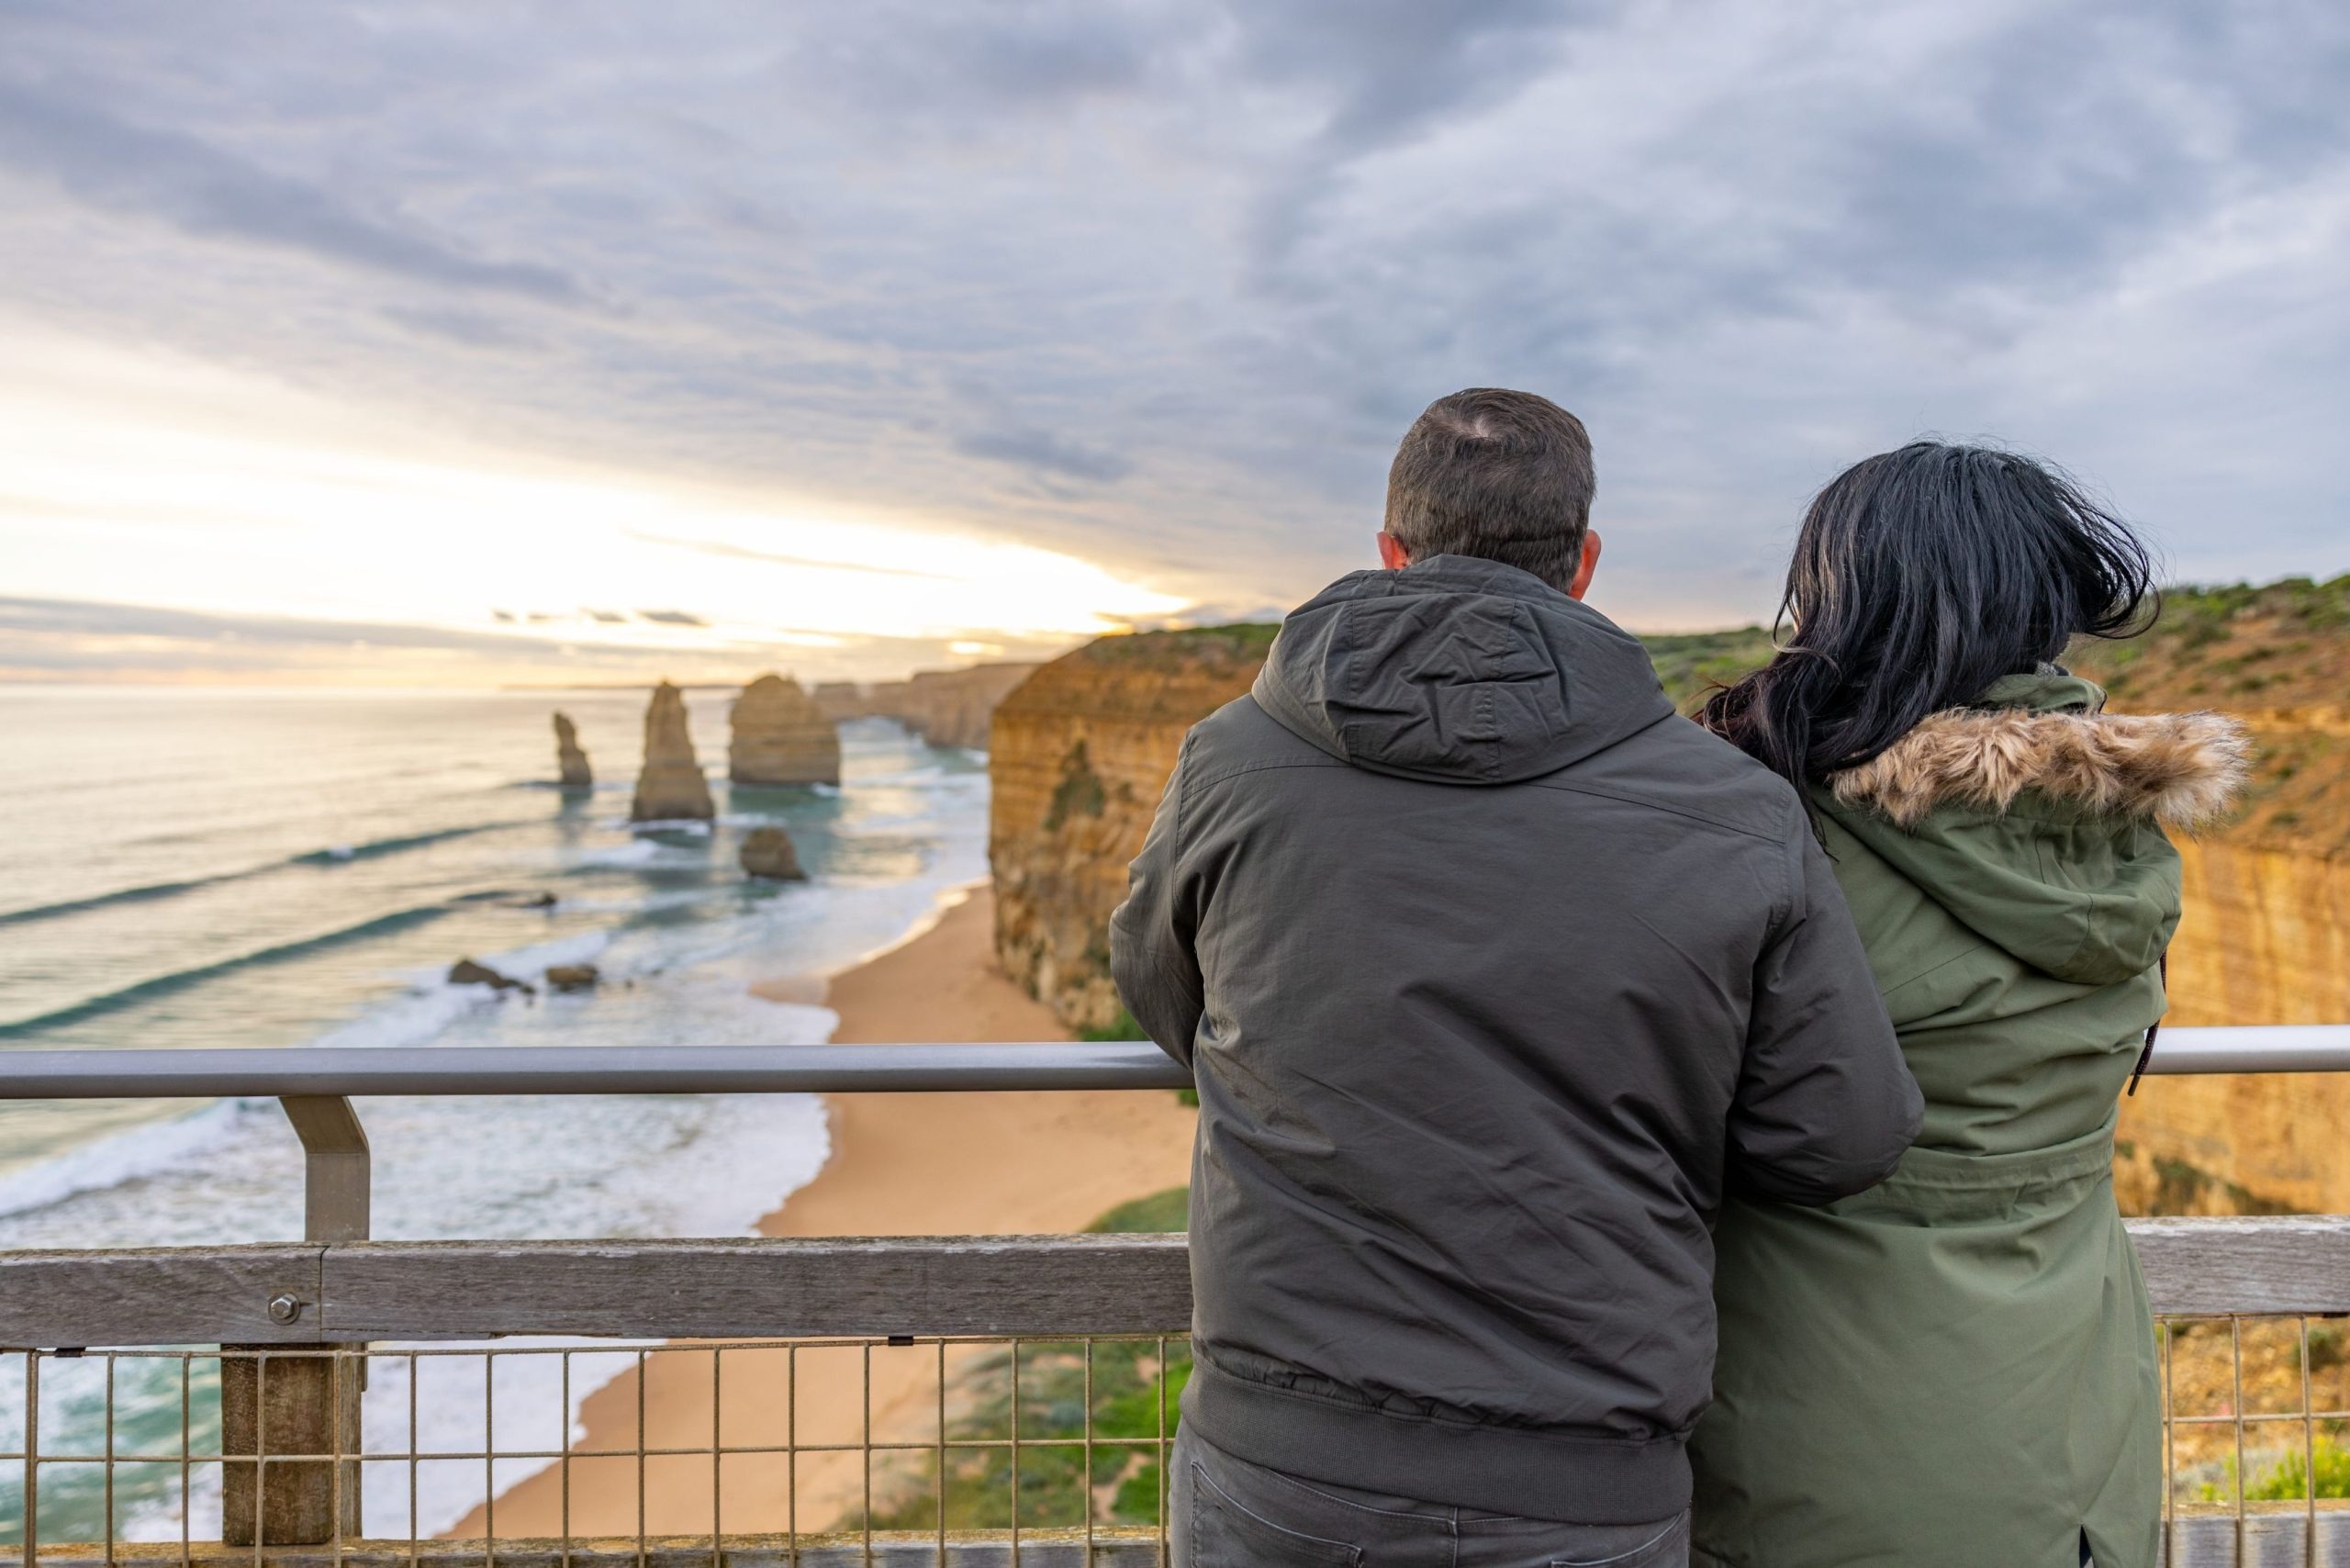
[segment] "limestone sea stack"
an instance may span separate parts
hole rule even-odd
[[[713,801],[692,745],[682,693],[674,685],[665,680],[656,687],[647,711],[644,728],[643,764],[632,801],[631,820],[639,822],[688,819],[709,820],[714,816]]]
[[[739,851],[739,863],[745,873],[755,878],[778,880],[805,880],[807,875],[799,863],[793,843],[783,827],[769,826],[756,829],[745,837]]]
[[[561,785],[565,789],[592,787],[593,778],[588,757],[577,741],[576,731],[572,720],[565,713],[557,711],[553,716],[553,725],[555,736]]]
[[[746,686],[733,706],[728,774],[733,782],[751,785],[838,784],[840,773],[840,746],[834,723],[792,678],[764,674]]]

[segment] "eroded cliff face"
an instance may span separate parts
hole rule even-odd
[[[2182,845],[2188,911],[2171,957],[2172,1024],[2350,1023],[2350,580],[2172,595],[2161,630],[2144,640],[2076,648],[2069,662],[2109,686],[2117,711],[2220,709],[2244,718],[2259,741],[2260,758],[2245,811],[2235,823]],[[1006,969],[1077,1028],[1109,1028],[1121,1012],[1106,969],[1106,925],[1188,726],[1248,689],[1270,642],[1271,626],[1106,639],[1045,666],[998,711],[992,745],[991,848],[997,889],[998,949]],[[2147,1079],[2123,1107],[2116,1188],[2132,1212],[2350,1211],[2350,1074]],[[1687,711],[1708,681],[1729,678],[1769,655],[1766,637],[1751,631],[1648,640],[1668,690]]]
[[[893,718],[933,745],[983,749],[989,745],[990,720],[998,705],[1040,666],[1024,662],[980,665],[959,670],[918,672],[910,680],[861,685],[843,682],[824,683],[813,693],[816,705],[834,721],[867,716]]]
[[[2109,688],[2113,710],[2145,712],[2214,708],[2240,716],[2254,731],[2259,752],[2244,810],[2235,822],[2196,841],[2182,841],[2186,913],[2170,956],[2168,1023],[2184,1025],[2350,1022],[2350,579],[2172,594],[2155,634],[2130,643],[2076,648],[2072,662]],[[2350,1212],[2350,1074],[2149,1078],[2122,1106],[2116,1187],[2127,1209],[2161,1213]]]
[[[1270,625],[1105,638],[1036,669],[995,710],[990,740],[990,846],[998,955],[1007,972],[1075,1029],[1107,1029],[1123,1011],[1107,969],[1106,920],[1125,895],[1126,866],[1138,852],[1188,727],[1248,689],[1271,642]]]

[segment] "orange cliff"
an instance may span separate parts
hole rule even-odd
[[[997,706],[1040,666],[1024,663],[997,663],[953,670],[918,672],[908,680],[864,685],[847,682],[823,683],[812,694],[816,705],[833,721],[878,715],[894,719],[932,745],[982,749],[988,747],[990,720]]]
[[[2077,646],[2075,665],[2107,686],[2114,711],[2222,710],[2245,721],[2259,745],[2253,783],[2237,821],[2198,840],[2181,840],[2187,912],[2169,959],[2171,1025],[2350,1024],[2350,577],[2322,585],[2305,581],[2171,593],[2154,633],[2130,642]],[[2350,1074],[2150,1077],[2123,1106],[2116,1184],[2126,1206],[2145,1212],[2350,1211]]]
[[[2188,912],[2171,958],[2172,1024],[2350,1023],[2350,578],[2328,584],[2176,592],[2158,631],[2139,641],[2076,648],[2072,662],[2109,685],[2117,711],[2217,708],[2244,717],[2260,740],[2261,756],[2247,809],[2237,823],[2182,845]],[[1248,689],[1275,628],[1247,626],[1103,639],[1041,668],[997,711],[991,751],[990,850],[996,890],[996,947],[1006,971],[1074,1028],[1115,1029],[1122,1014],[1107,971],[1106,927],[1188,726]],[[2133,1212],[2350,1211],[2350,1074],[2148,1079],[2123,1108],[2116,1186]],[[1769,655],[1764,633],[1749,631],[1646,639],[1669,692],[1687,710],[1709,682],[1729,678]]]
[[[995,894],[995,945],[1005,971],[1072,1028],[1100,1030],[1116,1027],[1123,1011],[1108,972],[1106,919],[1125,895],[1126,866],[1138,852],[1188,727],[1248,689],[1270,644],[1274,626],[1244,626],[1102,638],[1037,669],[995,709],[990,742],[990,856]]]

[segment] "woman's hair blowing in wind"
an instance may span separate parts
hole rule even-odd
[[[1997,679],[2055,660],[2074,636],[2131,634],[2153,590],[2154,562],[2130,527],[2062,475],[2027,457],[1996,449],[1920,441],[1853,465],[1819,493],[1799,532],[1779,617],[1794,624],[1771,664],[1710,697],[1698,720],[1799,787],[1873,759],[1932,712],[1968,704]]]

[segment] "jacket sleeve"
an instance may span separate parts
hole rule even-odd
[[[1798,811],[1791,895],[1782,922],[1756,965],[1748,1039],[1729,1126],[1731,1182],[1782,1201],[1817,1206],[1862,1191],[1888,1177],[1921,1127],[1922,1097],[1906,1063],[1865,953],[1829,862]]]
[[[1188,1069],[1192,1065],[1192,1044],[1204,1007],[1203,980],[1193,945],[1200,915],[1197,879],[1182,863],[1182,788],[1190,749],[1188,740],[1165,790],[1141,852],[1129,867],[1129,895],[1112,915],[1110,940],[1112,975],[1128,1011],[1158,1046]]]

